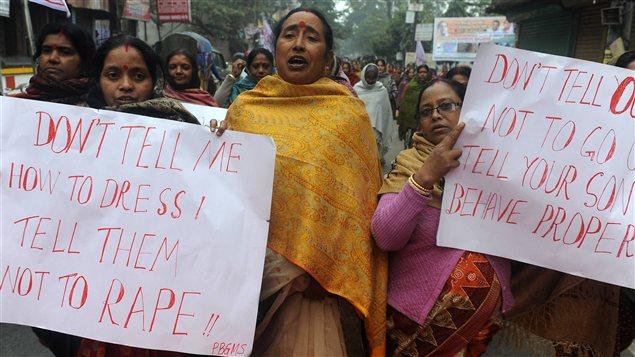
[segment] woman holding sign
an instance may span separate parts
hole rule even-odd
[[[112,110],[191,123],[198,124],[197,119],[191,114],[177,101],[172,99],[156,96],[154,90],[161,69],[159,57],[147,44],[138,38],[126,35],[119,35],[111,38],[102,44],[95,54],[95,85],[91,90],[88,99],[88,104],[94,108]]]
[[[89,104],[94,108],[112,110],[177,121],[198,124],[196,118],[186,110],[178,101],[168,98],[156,97],[154,90],[161,68],[159,58],[153,50],[144,42],[138,38],[126,35],[120,35],[109,39],[100,46],[95,55],[95,77],[96,86],[92,89],[88,99]],[[89,357],[118,356],[179,356],[183,354],[167,351],[154,351],[102,342],[88,339],[83,339],[77,355]],[[221,135],[225,129],[225,124],[222,124],[216,135]],[[217,124],[214,119],[211,127],[216,128]]]
[[[305,356],[384,355],[385,317],[386,258],[374,245],[370,232],[370,222],[376,203],[376,194],[380,182],[379,159],[372,129],[363,102],[353,96],[347,88],[326,77],[326,64],[333,55],[333,31],[322,13],[315,9],[297,8],[288,13],[275,28],[275,56],[279,74],[264,77],[253,90],[241,94],[229,108],[226,121],[236,130],[270,136],[275,140],[277,151],[267,255],[265,260],[260,309],[253,354],[259,356]],[[361,317],[365,325],[368,344],[363,343]]]
[[[86,106],[86,98],[88,91],[92,84],[92,80],[89,76],[90,68],[90,62],[95,51],[95,45],[90,35],[81,28],[71,23],[58,24],[47,24],[39,34],[36,43],[36,51],[33,57],[37,64],[35,75],[31,78],[25,93],[18,94],[14,97],[73,105]]]
[[[413,138],[413,147],[401,152],[397,157],[392,170],[386,177],[380,192],[381,198],[372,223],[372,231],[378,246],[383,250],[390,252],[390,266],[388,290],[388,354],[393,355],[452,355],[466,349],[472,355],[483,352],[495,328],[492,318],[511,307],[513,299],[509,289],[510,263],[505,259],[466,251],[436,246],[436,240],[443,189],[443,177],[451,170],[459,166],[460,149],[452,149],[465,125],[458,120],[466,88],[457,82],[445,79],[434,79],[425,85],[419,95],[416,110],[418,129]]]
[[[95,51],[95,45],[90,35],[80,27],[70,23],[55,23],[46,25],[38,35],[36,42],[36,50],[33,58],[36,63],[36,74],[32,76],[24,93],[20,93],[14,96],[18,98],[73,105],[86,106],[86,97],[93,80],[89,77],[90,63]],[[79,344],[80,338],[58,332],[35,328],[33,330],[43,344],[47,346],[55,355],[74,355]]]

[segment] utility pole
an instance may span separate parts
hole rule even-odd
[[[27,0],[23,0],[23,10],[26,30],[27,30],[28,43],[29,45],[30,54],[32,57],[35,53],[35,43],[32,25],[29,7],[29,1]]]

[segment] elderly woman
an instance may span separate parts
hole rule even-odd
[[[372,231],[378,246],[383,250],[390,252],[390,265],[388,289],[388,353],[393,356],[423,356],[434,355],[451,356],[467,348],[469,356],[483,350],[492,329],[492,318],[512,307],[513,299],[509,289],[510,263],[506,259],[460,250],[436,246],[436,241],[443,187],[443,177],[452,169],[458,167],[461,151],[453,147],[465,124],[459,122],[460,111],[466,87],[456,82],[443,79],[436,79],[429,82],[420,93],[417,108],[418,130],[413,139],[413,147],[398,154],[393,170],[386,177],[380,192],[381,198],[372,222]]]
[[[376,193],[380,184],[379,160],[371,126],[362,101],[352,96],[348,89],[326,77],[326,64],[333,54],[333,31],[323,15],[315,9],[296,8],[283,17],[275,28],[275,53],[278,74],[263,78],[253,90],[241,94],[229,109],[226,120],[236,130],[270,136],[275,140],[277,151],[269,237],[261,294],[260,318],[257,326],[253,356],[305,356],[384,355],[386,259],[374,246],[370,233],[370,222],[376,203]],[[364,322],[368,344],[362,340],[360,318]]]
[[[164,96],[185,102],[190,103],[207,106],[218,107],[217,102],[207,91],[200,89],[200,82],[198,66],[195,56],[186,50],[178,49],[173,51],[168,55],[166,60],[167,74],[167,84],[163,91]]]
[[[264,48],[259,48],[251,51],[247,57],[246,62],[246,68],[248,76],[237,81],[232,87],[229,99],[231,104],[235,101],[237,96],[246,91],[253,89],[260,80],[266,76],[271,75],[274,69],[274,65],[273,54],[268,50]]]
[[[370,118],[372,126],[375,132],[377,144],[384,172],[388,171],[393,160],[397,154],[403,147],[403,143],[399,141],[396,124],[393,119],[388,93],[382,83],[378,81],[379,71],[377,66],[371,63],[363,68],[361,81],[354,86],[355,91],[357,92],[359,97],[364,103]]]
[[[95,45],[90,35],[81,28],[71,23],[47,24],[39,34],[36,43],[36,51],[33,57],[37,64],[36,73],[31,78],[25,93],[16,94],[14,97],[66,104],[85,106],[86,97],[91,84],[89,76],[91,60],[95,50]]]

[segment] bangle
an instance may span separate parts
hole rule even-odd
[[[412,188],[417,192],[422,195],[426,197],[430,197],[432,190],[433,189],[427,189],[423,187],[418,183],[415,181],[413,175],[411,175],[408,180],[409,183]]]

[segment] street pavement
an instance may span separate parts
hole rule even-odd
[[[54,357],[52,353],[41,345],[34,334],[29,327],[19,325],[7,324],[0,324],[0,357]],[[513,353],[495,348],[494,350],[488,350],[484,357],[512,356],[515,357],[532,357],[532,354],[515,352]],[[629,350],[623,352],[620,357],[635,357],[635,343],[630,346]],[[497,335],[491,343],[495,346],[499,336]]]

